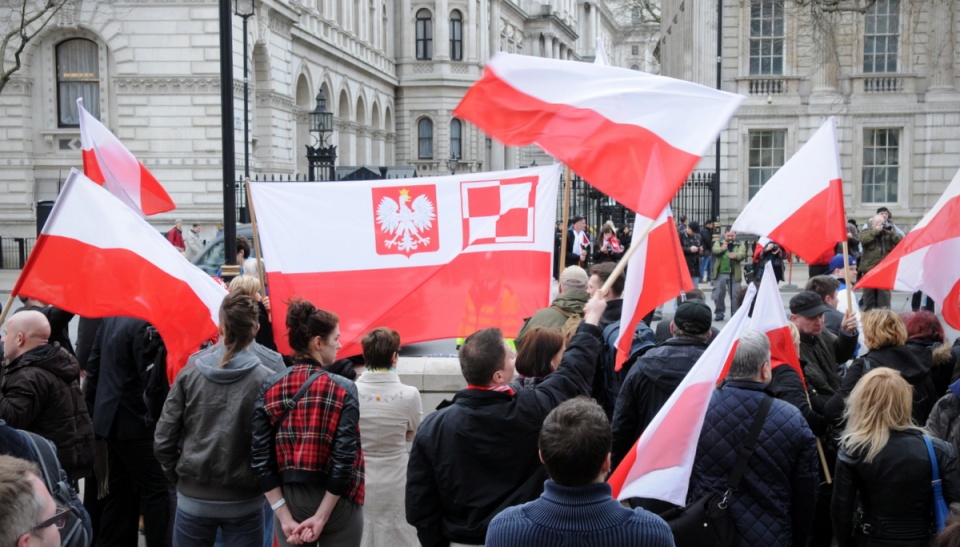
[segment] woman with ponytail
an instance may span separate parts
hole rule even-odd
[[[249,295],[230,293],[220,307],[220,328],[224,351],[199,355],[178,374],[165,403],[155,434],[155,452],[167,477],[177,487],[178,497],[173,543],[176,547],[213,546],[219,528],[226,546],[259,547],[263,544],[263,497],[251,467],[250,435],[254,404],[261,385],[272,374],[249,349],[258,329],[256,302]]]
[[[339,317],[304,301],[294,301],[289,304],[286,320],[289,344],[294,352],[294,366],[266,379],[256,404],[253,421],[253,469],[274,512],[276,536],[280,546],[297,545],[319,545],[356,546],[360,544],[363,528],[364,474],[364,457],[360,445],[358,391],[353,381],[325,372],[322,368],[335,362],[339,346]]]

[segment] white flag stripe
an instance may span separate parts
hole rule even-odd
[[[960,195],[960,171],[958,171],[944,192],[935,204],[914,227],[911,231],[914,231],[924,227],[936,218],[937,214],[945,205],[949,201]]]
[[[694,155],[702,155],[713,141],[706,142],[702,135],[712,135],[722,129],[739,106],[743,97],[684,81],[622,68],[552,59],[535,58],[498,52],[487,65],[499,78],[521,92],[552,104],[563,104],[594,111],[616,123],[640,126],[656,134],[674,147]],[[665,111],[682,112],[685,119],[702,119],[706,125],[699,131],[690,131],[686,124],[676,123],[676,117],[662,115]],[[659,105],[653,111],[647,106],[652,103]],[[575,87],[570,86],[571,81],[578,82]]]
[[[924,247],[902,257],[897,267],[896,280],[894,289],[904,291],[914,291],[921,290],[939,302],[943,302],[952,289],[957,279],[956,274],[947,273],[940,276],[946,266],[942,261],[942,257],[960,257],[960,238],[953,238]]]
[[[645,262],[649,240],[647,236],[639,241],[634,240],[634,244],[638,245],[638,249],[629,260],[625,276],[624,289],[622,295],[621,325],[628,325],[635,314],[640,295],[644,285],[645,271]],[[637,229],[644,230],[650,222],[649,218],[640,214],[636,214],[632,233],[639,234]],[[656,220],[651,230],[667,221],[672,214],[671,207],[667,205]],[[628,329],[622,328],[618,334],[616,344],[618,345]],[[633,337],[633,331],[628,334]]]

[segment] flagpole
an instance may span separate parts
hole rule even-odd
[[[823,469],[825,477],[825,481],[828,485],[832,483],[832,477],[827,462],[821,439],[819,437],[815,437],[818,452],[822,469]],[[809,392],[804,391],[807,398],[808,403],[812,408],[812,404],[810,399]]]
[[[265,278],[260,249],[260,244],[257,226],[256,214],[253,206],[251,190],[249,185],[250,181],[248,176],[244,178],[248,208],[250,214],[254,244],[254,253],[256,258],[257,264],[258,277],[260,282],[260,287],[259,291],[262,297],[266,296],[265,287]]]
[[[652,230],[658,220],[654,217],[647,225],[639,237],[634,237],[631,242],[631,246],[620,260],[600,290],[601,295],[606,295],[610,288],[623,272],[629,260],[639,247],[638,243],[644,239]]]
[[[7,316],[11,306],[14,302],[15,294],[11,293],[7,300],[7,301],[3,308],[0,312],[0,325],[2,325]]]
[[[567,226],[569,219],[569,208],[571,177],[571,171],[569,167],[565,165],[565,184],[562,208],[562,227],[561,244],[558,253],[558,280],[560,274],[564,268],[566,248],[567,236],[568,231]]]
[[[852,313],[853,307],[852,295],[853,287],[850,280],[848,259],[849,255],[848,246],[848,241],[844,240],[842,243],[843,260],[844,270],[844,276],[846,285],[847,307],[846,309]]]

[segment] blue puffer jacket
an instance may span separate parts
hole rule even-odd
[[[818,466],[815,439],[801,413],[794,406],[779,400],[774,400],[759,436],[756,447],[733,498],[730,511],[744,546],[779,546],[804,545],[813,518],[818,482]],[[707,411],[695,458],[688,499],[698,499],[709,491],[723,494],[726,489],[727,480],[739,456],[739,449],[747,436],[764,396],[764,385],[757,382],[729,381],[714,393]]]

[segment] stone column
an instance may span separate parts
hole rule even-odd
[[[436,60],[447,60],[450,58],[449,27],[449,10],[447,0],[436,0],[436,8],[434,30],[434,53],[433,58]]]
[[[931,70],[931,78],[929,92],[939,93],[956,91],[954,79],[954,54],[956,46],[956,33],[954,29],[955,15],[955,0],[933,0],[930,8],[932,12],[930,49],[929,53]]]
[[[464,54],[463,59],[468,62],[476,62],[478,58],[477,43],[483,27],[481,26],[482,22],[478,20],[477,5],[476,0],[468,0],[468,7],[465,21],[463,23],[463,30],[462,34],[463,40]]]
[[[813,38],[810,45],[812,56],[816,61],[817,65],[813,77],[811,95],[832,95],[838,92],[838,46],[835,33],[840,31],[840,23],[834,14],[820,14],[826,19],[823,23],[826,31],[813,29]]]
[[[499,0],[490,0],[490,11],[488,55],[491,56],[499,50],[500,38],[500,27],[501,23],[500,16],[500,4]]]
[[[415,13],[412,13],[411,0],[401,0],[401,8],[399,12],[399,20],[394,22],[395,32],[400,33],[400,47],[397,56],[401,58],[411,59],[415,58],[416,37],[415,18]],[[389,51],[389,47],[384,49]]]
[[[504,145],[493,138],[491,147],[490,170],[492,171],[496,171],[505,169],[505,149]]]

